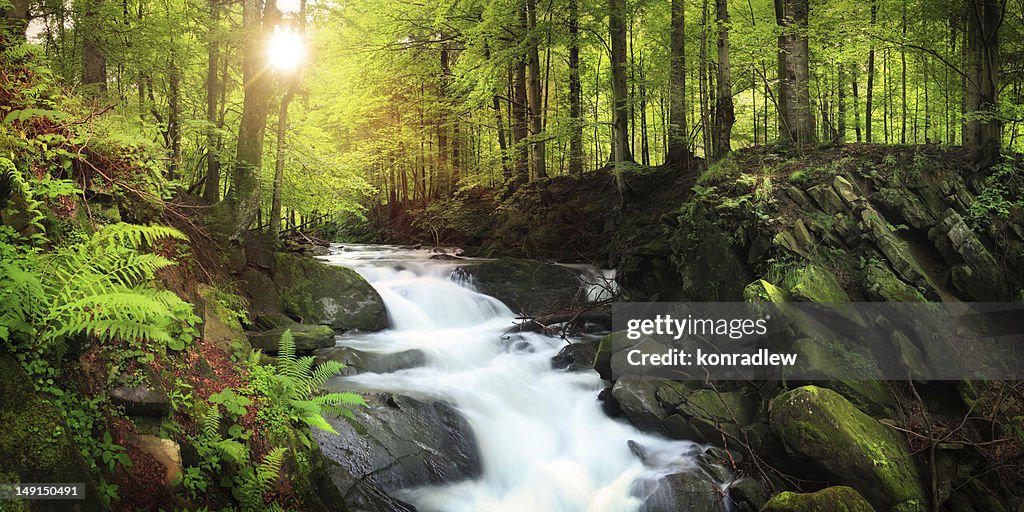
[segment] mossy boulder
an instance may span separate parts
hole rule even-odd
[[[789,292],[763,279],[760,279],[746,286],[743,293],[744,300],[748,302],[762,302],[779,303],[791,301],[792,297]]]
[[[496,298],[515,312],[523,312],[534,315],[569,309],[576,303],[584,301],[586,297],[581,294],[582,281],[579,272],[564,266],[529,260],[510,258],[502,258],[497,260],[481,262],[463,268],[470,275],[478,291]]]
[[[845,486],[834,486],[812,493],[798,493],[787,491],[776,495],[769,500],[761,510],[761,512],[875,512],[875,508],[870,505],[859,492],[852,488]]]
[[[793,297],[801,301],[825,303],[838,303],[849,302],[849,297],[834,275],[827,270],[817,265],[809,265],[791,272],[785,278],[787,288]]]
[[[249,333],[248,338],[253,348],[259,349],[266,353],[277,354],[281,337],[285,331],[290,331],[294,340],[296,353],[303,354],[308,354],[318,349],[333,347],[335,343],[335,332],[331,327],[324,325],[317,325],[294,323],[281,326],[266,331]]]
[[[46,482],[85,483],[85,499],[80,501],[44,500],[30,502],[32,511],[51,511],[104,510],[87,463],[83,458],[61,413],[54,405],[36,394],[29,378],[24,372],[18,362],[6,354],[0,353],[0,423],[3,427],[0,437],[0,475],[4,476],[2,481],[27,483]]]
[[[202,284],[197,287],[199,298],[198,304],[201,310],[203,319],[202,330],[203,339],[212,343],[225,352],[243,358],[251,349],[247,338],[239,320],[238,315],[229,309],[221,299],[221,292],[215,288]]]
[[[817,466],[831,474],[833,481],[856,488],[878,509],[887,510],[900,505],[905,510],[925,510],[927,499],[918,470],[906,444],[896,431],[857,409],[853,404],[835,391],[814,386],[804,386],[779,395],[770,403],[770,425],[791,451],[812,460]]]
[[[273,279],[280,290],[282,301],[287,312],[302,319],[304,323],[328,325],[335,330],[357,329],[364,331],[376,331],[386,328],[388,324],[387,312],[381,297],[373,287],[355,271],[344,267],[327,264],[308,257],[287,253],[275,253],[274,258]]]

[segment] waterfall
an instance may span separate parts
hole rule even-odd
[[[596,397],[604,385],[595,372],[568,372],[552,369],[550,360],[565,344],[565,340],[533,333],[506,334],[516,317],[501,301],[475,291],[472,279],[458,271],[459,261],[430,259],[431,252],[386,246],[347,246],[324,258],[329,263],[350,267],[365,277],[380,293],[387,306],[392,328],[379,333],[340,336],[339,345],[388,354],[416,348],[426,354],[427,365],[384,374],[364,373],[344,378],[346,386],[365,392],[389,392],[445,401],[453,406],[468,420],[480,451],[483,473],[479,478],[449,485],[404,489],[395,495],[423,511],[466,512],[613,512],[638,510],[643,502],[639,483],[695,466],[690,455],[699,450],[692,442],[668,440],[641,432],[625,423],[606,417]],[[627,445],[632,440],[644,446],[648,461],[658,461],[657,467],[645,466]]]

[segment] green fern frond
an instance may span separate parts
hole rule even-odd
[[[215,404],[211,404],[211,406],[203,416],[202,429],[202,437],[208,441],[217,440],[221,438],[220,433],[220,424],[221,416],[219,406]]]
[[[313,371],[308,382],[311,393],[316,391],[330,379],[346,368],[345,364],[338,361],[327,361],[317,366]]]
[[[232,439],[221,439],[212,445],[219,453],[236,464],[243,465],[248,462],[248,450],[244,444]]]
[[[279,342],[277,364],[279,369],[283,369],[291,367],[295,363],[296,357],[296,350],[293,336],[290,329],[286,329],[282,334]]]

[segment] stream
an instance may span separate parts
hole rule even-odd
[[[459,270],[466,260],[431,259],[431,251],[385,246],[356,246],[334,247],[324,261],[356,270],[376,288],[387,306],[391,327],[378,333],[348,333],[339,337],[337,344],[370,353],[395,354],[414,349],[425,353],[425,365],[386,373],[362,373],[337,379],[334,385],[362,392],[387,392],[451,404],[470,424],[480,455],[482,473],[478,478],[451,484],[400,489],[391,493],[422,511],[469,512],[517,512],[530,511],[601,512],[641,510],[654,482],[665,475],[698,469],[694,458],[702,448],[688,441],[672,441],[642,432],[620,420],[613,420],[604,413],[597,396],[605,385],[595,371],[573,372],[552,369],[551,359],[566,343],[564,339],[533,333],[505,334],[515,323],[515,315],[499,300],[477,292],[468,276]],[[630,440],[643,447],[643,463],[628,444]]]

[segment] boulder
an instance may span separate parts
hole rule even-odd
[[[132,382],[131,377],[123,374],[120,378],[121,383],[109,391],[109,395],[113,404],[123,407],[127,415],[136,416],[164,417],[170,412],[170,402],[168,393],[157,377],[149,371],[143,371],[141,381]]]
[[[781,303],[791,301],[792,297],[789,292],[763,279],[760,279],[746,286],[743,293],[744,300],[748,302],[760,302]]]
[[[641,482],[638,486],[642,493],[647,496],[643,504],[640,508],[640,512],[723,512],[727,510],[719,484],[703,471],[697,470],[692,470],[667,475],[653,482],[645,483]]]
[[[333,347],[319,349],[312,352],[316,357],[316,363],[320,364],[327,361],[336,361],[344,363],[346,367],[342,374],[353,374],[362,372],[385,373],[426,365],[426,356],[422,350],[412,349],[394,353],[382,353],[363,351],[349,347]]]
[[[616,401],[624,414],[634,426],[642,430],[665,432],[662,422],[667,418],[668,414],[664,407],[660,402],[657,395],[660,385],[666,381],[658,379],[649,379],[631,375],[627,375],[616,381],[612,389],[612,396]]]
[[[506,258],[468,265],[463,268],[471,277],[478,291],[496,298],[502,302],[513,311],[536,315],[569,309],[576,303],[586,301],[581,289],[582,281],[578,271],[563,266],[530,260]]]
[[[53,500],[32,501],[30,509],[34,511],[89,511],[106,509],[100,500],[93,476],[60,411],[54,405],[38,396],[31,381],[14,358],[0,351],[0,423],[3,427],[0,436],[0,476],[3,482],[32,483],[36,482],[73,483],[85,483],[84,499],[71,501]],[[6,510],[5,505],[20,503],[3,501],[0,509]]]
[[[858,489],[877,509],[888,510],[899,505],[905,510],[925,510],[927,500],[917,467],[905,442],[897,432],[857,409],[853,404],[834,391],[814,386],[804,386],[779,395],[770,403],[770,425],[791,451],[810,459],[819,468],[829,473],[834,481]]]
[[[378,394],[365,397],[369,406],[353,409],[354,421],[341,418],[330,418],[329,422],[338,431],[336,435],[314,429],[313,434],[325,456],[332,462],[328,471],[335,485],[344,497],[351,510],[403,510],[393,503],[384,507],[379,500],[389,500],[379,494],[416,486],[450,483],[478,477],[481,471],[480,459],[472,432],[467,422],[451,407],[441,402],[426,402],[399,395]]]
[[[365,331],[374,331],[386,328],[388,324],[387,311],[381,298],[374,288],[355,271],[344,267],[326,264],[308,257],[287,253],[275,253],[274,258],[273,278],[279,287],[286,312],[301,318],[306,323],[328,325],[336,330],[358,329]]]
[[[290,331],[295,343],[296,353],[303,354],[308,354],[318,349],[333,347],[335,343],[335,332],[329,326],[294,323],[274,328],[267,331],[248,333],[248,339],[254,349],[261,349],[264,353],[277,354],[280,339],[285,331]]]
[[[875,512],[874,508],[869,504],[859,492],[852,488],[844,486],[834,486],[812,493],[798,493],[786,491],[776,495],[769,500],[761,510],[761,512]]]
[[[786,284],[791,295],[798,300],[809,302],[830,303],[843,303],[851,301],[849,297],[832,273],[818,265],[809,265],[791,272],[786,277]]]
[[[267,273],[251,268],[246,268],[241,273],[238,284],[240,291],[249,299],[252,310],[258,314],[265,313],[280,313],[285,309],[277,286]]]
[[[201,284],[197,288],[199,299],[197,304],[202,312],[203,323],[201,332],[203,339],[214,344],[226,353],[244,356],[251,350],[248,340],[237,316],[218,300],[218,292],[215,288]]]
[[[556,356],[552,357],[552,367],[556,369],[562,369],[575,372],[578,371],[586,371],[592,369],[596,358],[598,348],[601,338],[594,338],[589,340],[573,343],[562,348]]]
[[[133,435],[130,439],[141,451],[150,455],[165,468],[164,486],[173,493],[183,471],[180,445],[172,440],[150,435]]]

